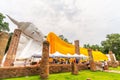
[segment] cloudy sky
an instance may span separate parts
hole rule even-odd
[[[75,40],[80,40],[80,45],[83,46],[83,44],[87,44],[88,43],[92,45],[93,44],[100,44],[100,42],[106,39],[107,38],[105,38],[107,34],[116,33],[120,33],[120,0],[0,0],[0,12],[4,14],[4,15],[7,14],[15,19],[19,21],[31,22],[35,24],[43,33],[45,35],[46,35],[50,32],[53,32],[57,34],[58,35],[62,34],[63,35],[71,42],[72,42]],[[12,31],[14,31],[15,28],[18,28],[7,18],[6,17],[5,21],[9,22],[11,30]]]

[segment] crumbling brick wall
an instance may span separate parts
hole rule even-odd
[[[5,32],[0,32],[0,65],[3,58],[5,51],[9,38],[9,34]]]
[[[6,68],[8,67],[2,68],[0,68],[0,79],[8,78],[15,77],[26,76],[35,75],[39,75],[40,74],[40,70],[41,70],[40,66],[28,66],[24,67],[10,67]],[[57,73],[66,72],[70,72],[71,70],[71,65],[69,64],[53,64],[49,66],[49,72],[52,73]],[[78,66],[78,70],[83,70],[87,69],[87,66],[83,64],[79,64],[81,65],[76,65]]]
[[[15,59],[16,54],[17,50],[20,37],[21,33],[21,30],[17,29],[15,29],[14,34],[13,33],[12,37],[9,48],[7,54],[4,64],[4,66],[11,66]]]

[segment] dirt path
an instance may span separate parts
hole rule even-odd
[[[120,73],[120,71],[112,70],[106,70],[103,72],[111,72],[116,73]]]

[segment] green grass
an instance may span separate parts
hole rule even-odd
[[[120,71],[120,67],[114,68],[110,67],[109,70],[113,70]]]
[[[69,73],[62,73],[54,74],[50,74],[48,80],[86,80],[87,78],[91,78],[91,80],[120,80],[120,74],[115,73],[111,73],[98,71],[94,72],[87,70],[82,70],[84,71],[80,71],[78,75],[71,75],[70,71]],[[5,80],[41,80],[39,76],[40,75],[35,75],[37,76],[32,76],[22,77],[16,78],[6,79],[2,79]]]

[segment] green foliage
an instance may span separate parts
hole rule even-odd
[[[103,46],[105,54],[106,52],[107,54],[109,50],[113,51],[113,52],[116,56],[117,59],[120,60],[120,34],[109,34],[105,37],[108,38],[106,40],[101,42],[102,47]]]
[[[67,38],[66,39],[63,35],[59,35],[60,38],[66,42],[71,44],[71,42],[69,42]]]
[[[110,70],[120,71],[120,67],[115,68],[111,67],[109,67],[109,71]]]
[[[0,32],[3,31],[10,31],[9,26],[8,28],[9,24],[6,22],[4,22],[4,20],[5,16],[1,13],[0,14]]]
[[[103,47],[100,46],[96,44],[96,45],[84,44],[83,48],[84,47],[85,48],[89,48],[95,51],[96,50],[103,52]]]
[[[84,44],[85,49],[86,48],[90,48],[94,50],[98,50],[104,53],[108,53],[110,49],[111,50],[111,52],[112,50],[115,55],[118,61],[119,59],[120,61],[120,34],[116,34],[118,33],[114,34],[109,34],[106,36],[106,40],[101,42],[101,45],[103,46],[96,45],[98,44],[94,45]]]

